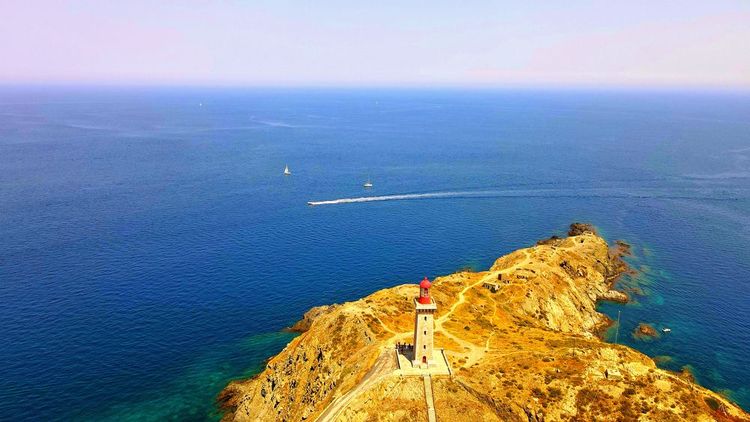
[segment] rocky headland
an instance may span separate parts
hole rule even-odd
[[[613,282],[629,268],[620,257],[630,251],[624,242],[610,246],[588,225],[574,224],[567,238],[554,237],[499,258],[486,272],[461,272],[436,278],[430,293],[438,306],[435,316],[435,346],[443,349],[452,369],[452,375],[432,376],[428,394],[426,380],[419,376],[406,376],[397,369],[394,344],[411,340],[414,325],[413,300],[418,290],[416,284],[406,284],[379,291],[357,301],[311,309],[293,329],[301,332],[281,353],[270,359],[264,371],[251,379],[231,382],[218,397],[227,421],[420,421],[434,415],[439,421],[685,421],[750,421],[749,415],[723,397],[695,384],[689,377],[659,369],[651,358],[627,347],[603,342],[596,334],[611,321],[595,309],[598,300],[626,301],[628,296],[613,289]]]

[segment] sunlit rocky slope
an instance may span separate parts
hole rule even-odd
[[[620,257],[625,245],[611,246],[586,226],[574,225],[566,239],[553,238],[499,258],[488,271],[457,273],[435,279],[431,293],[437,303],[435,347],[445,348],[454,376],[431,377],[435,414],[440,421],[628,421],[632,420],[653,421],[750,421],[748,415],[724,398],[678,375],[657,368],[652,359],[628,347],[602,342],[595,334],[610,322],[594,308],[598,299],[627,300],[626,296],[611,289],[613,280],[627,268]],[[398,341],[410,341],[413,328],[413,298],[417,293],[416,283],[380,290],[358,301],[312,309],[295,328],[304,332],[268,362],[266,369],[255,378],[231,383],[219,396],[227,420],[298,421],[302,420],[383,421],[427,421],[428,415],[422,378],[397,375],[393,346]]]

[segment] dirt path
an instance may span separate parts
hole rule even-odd
[[[435,329],[451,339],[468,351],[467,359],[463,366],[470,367],[482,358],[489,349],[490,338],[488,338],[484,345],[476,345],[466,340],[459,338],[443,328],[443,324],[458,307],[466,302],[465,294],[471,289],[477,287],[485,282],[497,280],[497,274],[514,270],[518,267],[527,263],[530,258],[528,252],[524,251],[525,258],[513,265],[500,271],[492,271],[476,282],[466,286],[458,293],[458,299],[451,306],[448,312],[435,320]],[[373,366],[363,378],[358,385],[340,397],[331,402],[318,418],[317,422],[334,422],[351,401],[351,400],[366,390],[381,378],[395,370],[393,350],[386,348],[378,358]],[[389,328],[377,316],[373,315],[386,331],[393,334],[383,342],[389,346],[396,338],[408,335],[412,331],[398,333]],[[432,400],[428,400],[428,412],[431,408],[434,418],[434,407],[430,408]],[[430,384],[430,397],[431,395],[431,382]]]
[[[469,290],[481,284],[494,277],[497,277],[495,272],[493,272],[484,277],[478,281],[472,284],[468,285],[458,293],[458,300],[453,303],[450,308],[448,312],[443,315],[439,318],[435,320],[436,327],[442,327],[442,323],[454,312],[456,308],[465,302],[465,293]]]
[[[459,306],[465,302],[465,293],[471,289],[486,282],[493,281],[497,281],[497,274],[514,270],[520,266],[527,263],[530,258],[527,251],[523,250],[525,258],[512,266],[499,271],[492,271],[486,276],[474,283],[468,285],[462,289],[458,296],[458,300],[452,304],[448,312],[436,320],[436,325],[442,328],[442,324],[455,310]]]
[[[341,412],[346,408],[350,401],[374,384],[381,378],[395,370],[395,360],[394,350],[385,348],[373,366],[362,379],[359,384],[342,396],[330,403],[317,419],[318,422],[331,422],[336,420]]]
[[[490,335],[483,346],[476,345],[466,340],[464,340],[454,335],[444,328],[443,324],[458,307],[466,302],[465,294],[471,289],[481,285],[486,282],[497,281],[497,275],[500,273],[513,271],[517,268],[527,263],[530,258],[528,252],[524,250],[525,258],[509,267],[499,271],[492,271],[487,275],[476,282],[468,285],[461,290],[458,295],[458,300],[453,303],[447,313],[435,320],[435,331],[439,331],[444,335],[454,341],[469,352],[465,363],[461,366],[466,367],[470,367],[480,360],[486,354],[489,349]]]

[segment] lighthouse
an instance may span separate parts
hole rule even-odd
[[[433,352],[434,314],[436,310],[436,306],[434,300],[430,297],[429,292],[432,283],[426,277],[419,283],[419,296],[414,299],[415,309],[414,348],[414,353],[412,363],[414,367],[428,368],[430,365],[434,365]]]

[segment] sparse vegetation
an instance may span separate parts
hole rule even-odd
[[[436,279],[434,293],[440,322],[435,335],[436,346],[444,348],[453,368],[453,378],[432,378],[438,420],[527,421],[529,414],[543,411],[545,421],[634,421],[641,417],[661,421],[696,420],[701,415],[724,415],[722,402],[710,396],[703,397],[654,366],[652,360],[624,346],[615,347],[590,336],[607,319],[596,311],[595,296],[610,289],[606,279],[618,274],[604,240],[584,233],[578,241],[564,239],[511,254],[498,260],[489,272],[466,272]],[[266,370],[253,380],[234,382],[229,399],[222,401],[237,419],[257,419],[314,420],[334,396],[350,390],[366,375],[382,350],[395,340],[408,343],[413,327],[412,304],[414,289],[410,286],[400,286],[375,293],[362,300],[322,309],[306,318],[305,333],[269,362]],[[374,420],[386,412],[396,420],[427,420],[422,379],[390,375],[383,378],[347,405],[347,417],[359,420]],[[481,286],[485,279],[495,282],[500,271],[510,279],[524,282],[507,284],[494,295]],[[520,269],[530,279],[516,278]],[[454,306],[459,295],[466,303]],[[659,392],[656,383],[670,393]]]
[[[720,406],[720,405],[719,401],[712,397],[705,397],[704,400],[707,405],[711,408],[711,410],[715,411],[719,410]]]

